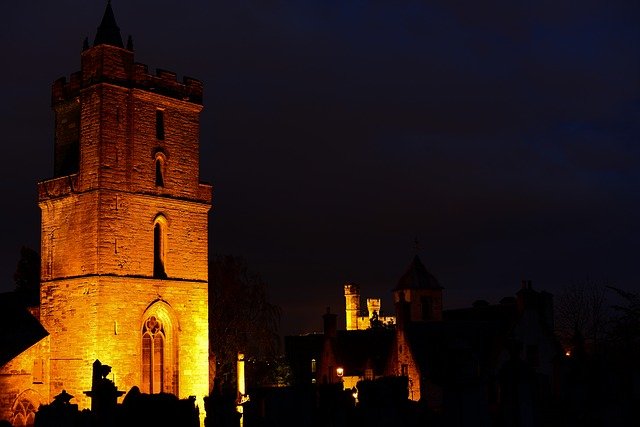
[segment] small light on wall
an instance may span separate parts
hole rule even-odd
[[[571,356],[571,352],[570,350],[566,350],[565,355],[566,357],[570,357]]]
[[[338,377],[342,377],[344,373],[344,371],[342,367],[340,367],[336,369],[336,372]]]

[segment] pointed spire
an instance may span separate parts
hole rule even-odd
[[[105,12],[100,25],[98,28],[94,42],[94,46],[105,44],[123,48],[124,47],[119,27],[117,25],[111,5],[111,1],[108,0]]]
[[[133,51],[134,49],[133,40],[131,35],[129,35],[127,41],[126,49],[130,51]]]
[[[403,274],[394,290],[415,289],[442,289],[437,280],[426,268],[417,254],[416,254],[404,274]]]
[[[89,44],[88,37],[85,37],[83,43],[82,51],[89,49]]]

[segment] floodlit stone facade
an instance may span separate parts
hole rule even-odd
[[[50,336],[20,356],[26,363],[11,362],[25,372],[32,370],[28,365],[46,349],[45,373],[38,385],[32,385],[31,377],[14,390],[2,390],[2,399],[15,400],[26,389],[36,388],[45,404],[64,389],[74,396],[81,409],[90,406],[89,398],[83,393],[91,388],[92,364],[98,358],[112,367],[112,376],[121,391],[138,385],[143,392],[171,392],[181,397],[196,396],[203,411],[202,398],[209,393],[208,334],[208,215],[211,205],[212,187],[199,181],[199,118],[202,107],[202,83],[186,76],[180,83],[174,73],[162,70],[150,75],[146,65],[135,63],[132,43],[124,47],[109,4],[92,48],[86,45],[81,57],[81,71],[53,83],[52,104],[55,115],[54,178],[38,183],[39,203],[42,214],[41,237],[41,286],[40,321]]]
[[[367,306],[367,314],[363,315],[360,305],[360,285],[349,282],[344,285],[346,325],[346,330],[365,330],[372,327],[372,320],[378,321],[378,325],[391,326],[395,324],[395,316],[383,316],[381,310],[381,299],[377,298],[369,298],[366,300]]]

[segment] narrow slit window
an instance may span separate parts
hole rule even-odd
[[[156,110],[156,138],[159,140],[164,140],[165,136],[164,110]]]
[[[163,172],[164,167],[163,163],[162,158],[158,157],[155,161],[156,177],[155,182],[156,186],[160,187],[164,187],[164,170]]]
[[[157,221],[154,226],[154,261],[153,276],[156,278],[167,278],[165,267],[165,231],[163,225],[160,221]]]

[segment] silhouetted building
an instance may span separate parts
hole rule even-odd
[[[359,394],[368,381],[387,378],[406,378],[404,397],[418,405],[405,408],[412,414],[410,422],[426,421],[450,426],[517,425],[543,425],[543,413],[548,410],[557,388],[557,372],[563,352],[553,331],[553,306],[551,294],[534,290],[530,282],[524,282],[516,297],[507,297],[495,306],[480,300],[470,308],[443,311],[442,287],[416,255],[393,289],[396,312],[394,328],[370,328],[363,330],[337,330],[336,315],[328,312],[324,316],[324,334],[295,337],[287,337],[287,354],[298,382],[308,384],[342,384],[343,388]],[[366,412],[358,412],[367,418]]]
[[[33,425],[35,413],[40,404],[49,402],[49,379],[48,362],[50,339],[49,334],[39,321],[29,311],[19,296],[15,293],[2,293],[0,297],[0,321],[4,326],[0,330],[0,419],[7,419],[14,425]]]
[[[324,316],[324,337],[322,351],[317,366],[316,381],[321,384],[329,384],[342,383],[345,389],[353,389],[360,380],[372,380],[385,375],[388,357],[394,333],[392,329],[380,327],[363,330],[337,330],[336,323],[336,315],[328,312]]]

